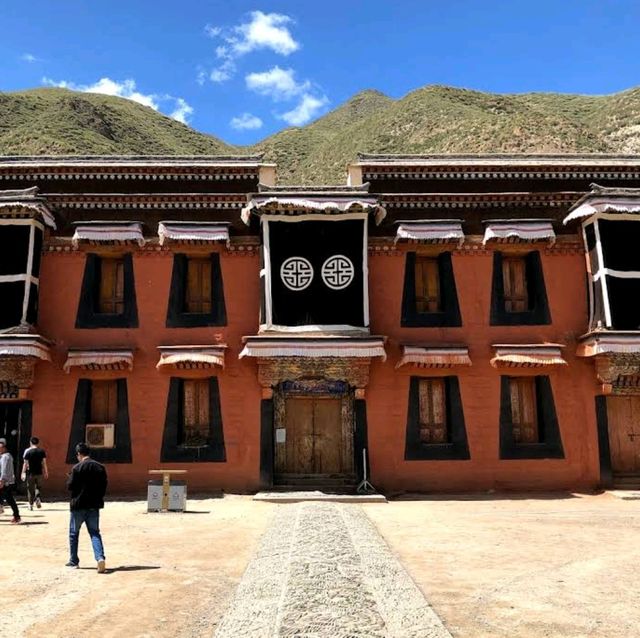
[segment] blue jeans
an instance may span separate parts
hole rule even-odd
[[[70,546],[70,563],[79,564],[78,550],[79,534],[82,524],[85,523],[91,539],[95,560],[98,561],[105,559],[103,544],[99,528],[99,509],[85,509],[81,510],[72,510],[70,513],[69,538]]]

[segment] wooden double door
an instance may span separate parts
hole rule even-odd
[[[283,418],[276,430],[276,452],[275,467],[276,475],[283,477],[314,477],[344,476],[353,473],[353,460],[352,445],[353,429],[345,397],[315,396],[313,397],[285,397]]]
[[[609,440],[612,470],[615,475],[640,476],[640,396],[609,396],[607,400],[607,411],[609,434]]]

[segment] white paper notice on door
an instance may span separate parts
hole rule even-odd
[[[276,428],[275,432],[276,434],[276,443],[284,443],[286,440],[286,429],[284,428]]]

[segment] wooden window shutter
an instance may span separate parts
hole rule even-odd
[[[123,259],[105,258],[101,259],[100,270],[99,299],[99,312],[106,314],[122,314],[124,311],[124,263]]]
[[[187,261],[187,280],[185,300],[185,311],[189,313],[206,314],[210,314],[212,310],[212,275],[211,260],[207,258],[202,259],[198,258],[189,258]]]
[[[420,442],[425,443],[445,443],[447,439],[446,408],[446,402],[445,379],[434,378],[432,379],[420,379],[419,384],[419,414]]]
[[[90,422],[93,423],[116,423],[118,411],[118,393],[116,380],[106,380],[104,381],[92,381],[91,388]]]
[[[505,311],[510,313],[523,312],[529,310],[529,298],[527,280],[527,265],[526,258],[520,257],[504,256],[502,260],[502,268],[504,291],[504,305]]]
[[[181,444],[187,446],[202,446],[207,444],[210,421],[209,379],[183,380],[182,429]]]
[[[415,288],[416,310],[419,313],[425,313],[438,312],[442,311],[441,302],[440,278],[438,258],[422,256],[417,255],[415,261]]]
[[[513,439],[515,443],[536,443],[540,442],[539,435],[536,394],[536,385],[534,377],[511,377],[509,381],[512,426],[513,430]]]

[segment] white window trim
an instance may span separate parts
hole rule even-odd
[[[39,286],[39,278],[32,276],[34,259],[35,243],[35,231],[37,227],[43,234],[45,230],[44,224],[32,218],[2,218],[0,221],[0,226],[29,226],[29,239],[26,269],[26,273],[22,274],[0,275],[0,283],[24,282],[23,301],[21,319],[21,323],[26,323],[31,292],[31,285]]]

